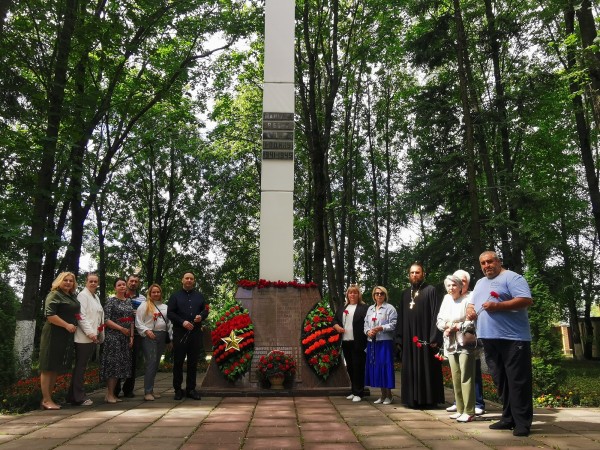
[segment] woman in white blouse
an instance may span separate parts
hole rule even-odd
[[[140,305],[137,310],[135,323],[137,331],[143,338],[142,345],[146,363],[144,382],[144,400],[151,401],[161,397],[159,393],[154,392],[154,382],[161,358],[168,342],[170,343],[170,323],[167,318],[167,305],[162,304],[162,290],[159,284],[152,284],[148,290],[146,302]]]
[[[90,358],[95,352],[97,348],[97,344],[101,343],[104,332],[102,331],[101,326],[104,321],[104,312],[97,293],[99,278],[96,273],[88,273],[86,276],[86,284],[84,289],[78,294],[77,299],[81,306],[81,310],[78,320],[78,326],[74,336],[75,346],[75,365],[73,369],[72,376],[67,398],[70,403],[74,405],[90,406],[94,403],[90,398],[86,398],[84,383],[84,377],[87,364]]]
[[[462,280],[458,277],[453,275],[448,275],[444,282],[448,294],[443,299],[436,321],[438,329],[444,332],[444,351],[449,360],[456,403],[457,412],[449,417],[460,422],[471,422],[475,416],[475,363],[476,359],[475,350],[470,350],[463,347],[462,332],[471,322],[466,321],[466,310],[468,303],[468,294],[461,294],[463,286]]]

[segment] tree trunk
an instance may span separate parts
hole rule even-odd
[[[313,281],[322,287],[325,272],[324,263],[326,256],[327,222],[326,211],[327,189],[327,161],[333,117],[334,101],[338,93],[340,82],[340,75],[338,51],[338,24],[339,4],[338,0],[333,0],[328,11],[319,11],[313,16],[310,2],[304,2],[302,13],[302,39],[297,43],[296,65],[301,71],[305,62],[308,80],[306,81],[302,72],[298,74],[298,85],[307,144],[310,157],[313,185],[312,209],[313,213],[313,236],[314,242],[312,268]],[[321,36],[315,37],[310,26],[313,20],[320,20],[324,17],[331,20],[328,24],[329,36],[328,48],[313,45],[312,40],[321,38]],[[327,76],[322,76],[319,65],[320,61],[326,65]],[[319,53],[330,51],[324,56]],[[301,53],[304,44],[305,54]],[[330,286],[334,291],[336,286]]]
[[[17,330],[15,338],[15,352],[18,358],[17,363],[17,371],[20,377],[27,376],[30,372],[33,347],[35,325],[30,324],[35,321],[36,310],[41,301],[38,290],[42,266],[42,259],[47,217],[49,212],[52,194],[52,178],[55,165],[58,135],[61,123],[69,56],[71,51],[71,42],[75,27],[78,4],[78,0],[66,0],[64,20],[58,36],[54,74],[48,97],[48,114],[45,138],[42,147],[42,155],[33,203],[32,224],[29,243],[27,247],[27,260],[25,272],[25,283],[21,307],[17,315]]]
[[[475,166],[474,127],[471,112],[471,107],[470,92],[467,73],[470,69],[470,64],[468,58],[468,49],[459,0],[453,0],[455,9],[454,14],[457,33],[457,38],[458,72],[465,133],[464,142],[466,153],[468,186],[470,210],[471,218],[470,216],[471,250],[474,260],[478,260],[479,256],[482,252],[482,246],[480,226],[479,205],[478,199]]]
[[[570,88],[576,123],[576,127],[580,150],[582,157],[587,184],[587,188],[590,199],[596,232],[600,235],[600,191],[598,177],[596,173],[593,151],[590,135],[590,128],[585,116],[584,103],[579,93],[580,89],[580,85],[571,77]],[[574,32],[574,25],[575,13],[572,7],[565,10],[565,30],[567,36]],[[569,72],[576,70],[576,61],[575,50],[570,45],[567,49],[567,63]]]
[[[495,24],[496,22],[491,0],[485,0],[485,5],[488,28],[488,38],[490,43],[491,55],[493,66],[495,93],[494,105],[496,110],[498,126],[500,133],[501,151],[503,163],[503,169],[500,174],[501,185],[505,187],[506,206],[509,214],[509,224],[507,228],[512,236],[511,245],[507,244],[504,251],[504,264],[518,273],[522,273],[522,260],[523,244],[520,237],[519,227],[518,206],[514,198],[511,194],[516,186],[514,175],[514,166],[510,144],[505,91],[502,79],[500,57],[500,45]]]
[[[95,203],[94,201],[94,208],[95,212],[98,237],[98,253],[99,257],[98,266],[99,284],[98,289],[100,299],[103,305],[106,300],[107,285],[106,282],[106,249],[103,222],[103,207],[104,195],[103,193]]]
[[[589,91],[597,128],[600,128],[600,53],[597,49],[597,32],[591,2],[590,0],[582,0],[576,12],[583,49],[584,62],[588,70],[591,87]]]

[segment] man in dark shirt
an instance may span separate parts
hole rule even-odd
[[[173,385],[175,392],[174,400],[181,400],[185,394],[182,389],[183,375],[183,365],[187,356],[187,369],[185,395],[190,398],[197,400],[202,399],[195,389],[198,358],[202,344],[201,322],[208,316],[203,295],[195,289],[195,275],[191,272],[186,272],[182,279],[182,290],[175,292],[169,299],[167,307],[167,318],[173,322],[173,354],[174,358],[173,377]]]

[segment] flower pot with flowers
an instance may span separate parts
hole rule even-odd
[[[292,380],[296,372],[296,363],[293,357],[282,351],[277,350],[273,350],[265,356],[260,357],[257,368],[258,376],[261,381],[269,380],[272,389],[283,389],[284,382]]]

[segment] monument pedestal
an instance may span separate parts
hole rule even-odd
[[[324,380],[317,376],[307,363],[302,353],[301,334],[304,319],[313,306],[321,300],[320,294],[317,288],[277,288],[272,287],[261,289],[256,288],[249,290],[239,287],[235,297],[248,311],[254,325],[255,339],[255,347],[251,370],[243,377],[234,383],[227,381],[220,372],[215,362],[211,361],[210,365],[199,391],[202,396],[315,396],[346,395],[350,394],[350,381],[342,360],[331,372],[328,378]],[[282,390],[272,390],[262,385],[257,376],[256,370],[259,358],[272,350],[281,350],[293,356],[297,363],[297,372],[294,380]]]

